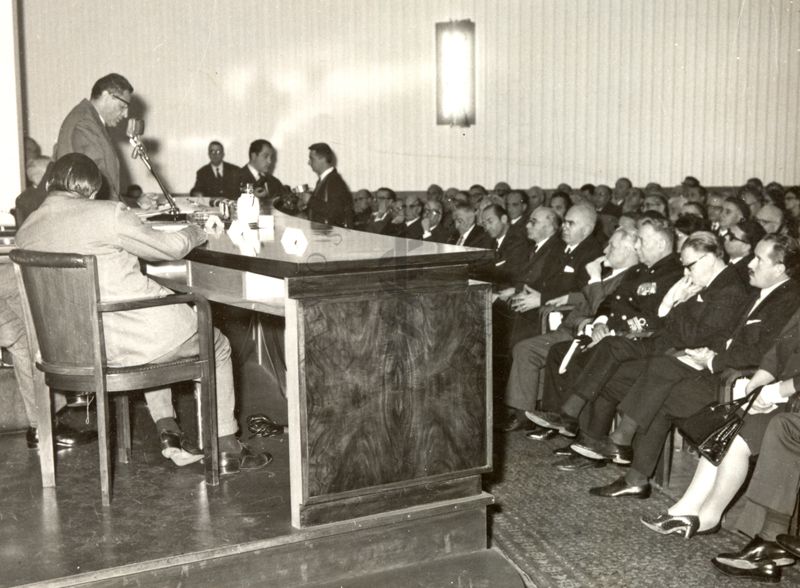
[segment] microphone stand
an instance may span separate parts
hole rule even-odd
[[[170,207],[169,211],[164,213],[168,218],[164,219],[156,219],[158,220],[172,220],[179,221],[186,220],[187,215],[180,212],[172,196],[165,186],[157,173],[153,167],[145,147],[141,140],[139,135],[129,135],[129,142],[135,148],[137,153],[133,158],[140,158],[143,163],[155,179],[158,184]],[[149,220],[156,220],[154,216]]]

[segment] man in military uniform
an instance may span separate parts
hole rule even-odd
[[[662,296],[681,275],[681,266],[673,252],[673,233],[667,228],[647,220],[639,227],[635,251],[640,262],[623,274],[603,276],[593,281],[584,289],[584,294],[596,290],[604,293],[592,303],[578,304],[555,331],[521,341],[514,347],[512,367],[504,401],[508,407],[521,411],[529,411],[535,408],[542,368],[550,354],[561,348],[558,356],[562,357],[569,348],[575,333],[584,333],[590,328],[599,332],[612,328],[617,332],[638,331],[656,328],[660,322],[657,312]],[[528,435],[531,439],[542,439],[555,434],[536,426]],[[557,398],[549,398],[547,386],[542,404],[556,410],[561,403]],[[577,303],[566,296],[562,303]],[[586,296],[585,301],[591,301],[592,297]]]

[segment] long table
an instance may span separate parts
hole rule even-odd
[[[469,266],[492,260],[492,251],[388,237],[322,225],[276,213],[273,227],[252,228],[235,224],[230,229],[211,232],[207,244],[192,251],[182,263],[150,265],[148,272],[168,285],[180,284],[221,303],[284,316],[289,426],[292,525],[300,528],[428,505],[458,504],[469,497],[481,500],[483,516],[491,497],[481,491],[481,474],[491,471],[491,298],[489,285],[468,280]]]

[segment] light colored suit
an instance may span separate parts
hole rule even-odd
[[[156,231],[143,223],[121,203],[74,198],[63,192],[51,192],[37,211],[31,214],[17,233],[17,246],[26,249],[49,252],[67,252],[96,256],[101,300],[110,301],[125,299],[161,297],[172,293],[140,272],[139,258],[151,261],[180,259],[201,242],[194,232],[184,230],[173,232]],[[187,341],[196,331],[197,318],[189,306],[177,305],[105,314],[103,320],[109,365],[117,366],[143,364],[154,361]]]
[[[104,182],[97,199],[120,201],[120,162],[111,138],[105,125],[94,107],[89,100],[84,99],[70,111],[61,126],[54,155],[55,159],[67,154],[75,152],[84,154],[95,162],[103,175]]]

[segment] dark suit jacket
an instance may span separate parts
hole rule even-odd
[[[800,310],[792,315],[774,343],[764,355],[759,364],[759,368],[763,369],[773,375],[778,380],[793,378],[795,390],[800,390]]]
[[[496,286],[503,287],[507,287],[517,282],[522,276],[529,255],[530,247],[527,238],[515,233],[508,231],[499,248],[496,249],[496,254],[494,268],[492,272],[491,280]]]
[[[40,206],[44,201],[47,194],[44,188],[44,181],[36,187],[28,187],[16,198],[14,211],[17,228],[21,227],[26,218]]]
[[[367,224],[364,230],[372,233],[399,237],[403,237],[405,234],[405,224],[401,222],[396,224],[391,222],[392,215],[390,211],[382,220],[375,220],[373,216]]]
[[[587,284],[589,278],[585,268],[586,264],[602,255],[603,247],[590,235],[568,254],[562,252],[564,257],[560,272],[554,274],[542,282],[541,287],[542,302],[544,303],[554,298],[579,290]]]
[[[440,243],[449,243],[452,236],[452,232],[445,226],[443,222],[440,223],[434,227],[429,236],[423,236],[423,240],[428,241]]]
[[[407,225],[404,222],[405,228],[405,238],[421,240],[423,235],[423,230],[421,222],[421,217],[418,217],[415,221]]]
[[[518,221],[514,224],[510,224],[508,229],[509,233],[513,233],[526,239],[527,239],[527,231],[526,227],[527,219],[527,215],[522,215]]]
[[[631,330],[628,321],[632,319],[636,321],[641,331],[654,331],[662,326],[664,319],[658,317],[658,308],[664,296],[671,286],[683,276],[683,268],[677,255],[671,254],[649,267],[641,263],[625,273],[625,277],[616,292],[602,303],[597,311],[597,315],[605,315],[609,317],[608,327],[618,333],[625,333]]]
[[[703,290],[693,298],[674,307],[669,314],[664,327],[654,335],[654,354],[673,348],[678,349],[707,347],[717,352],[724,350],[725,343],[733,330],[742,311],[747,305],[749,295],[734,269],[728,266]]]
[[[210,163],[198,169],[196,173],[196,180],[193,189],[198,189],[202,191],[204,196],[216,199],[224,198],[231,199],[236,199],[240,194],[240,169],[235,165],[222,161],[223,171],[222,178],[218,178],[214,173]]]
[[[69,153],[75,152],[85,154],[95,162],[100,170],[104,181],[97,198],[116,201],[120,201],[120,162],[109,133],[96,110],[89,100],[84,99],[72,109],[65,119],[60,129],[54,155],[55,160]]]
[[[319,181],[307,205],[307,212],[309,220],[336,226],[351,227],[353,218],[353,202],[350,190],[335,168],[324,179]]]
[[[246,163],[239,171],[240,191],[247,184],[253,184],[254,188],[266,187],[267,195],[263,198],[271,202],[276,197],[281,196],[285,190],[281,181],[277,178],[269,174],[265,174],[259,178],[255,178]]]
[[[472,228],[463,245],[464,246],[489,249],[494,249],[494,241],[485,231],[482,227],[476,224]],[[460,238],[460,234],[456,232],[451,238],[450,244],[456,244]]]
[[[786,326],[787,318],[793,315],[800,307],[800,287],[795,281],[790,279],[770,293],[748,317],[748,312],[758,297],[758,292],[753,296],[750,303],[746,306],[732,335],[730,346],[717,354],[712,362],[713,371],[717,373],[729,368],[742,369],[756,366],[761,358],[773,344],[781,331]]]
[[[372,221],[372,212],[368,209],[361,213],[354,213],[353,220],[353,224],[352,228],[357,230],[368,231],[370,225]]]
[[[521,278],[515,286],[518,291],[522,290],[524,284],[536,290],[541,291],[542,283],[550,279],[562,269],[565,257],[564,250],[565,246],[559,234],[554,234],[540,247],[530,254],[521,274]],[[529,251],[532,251],[535,244],[529,242]]]

